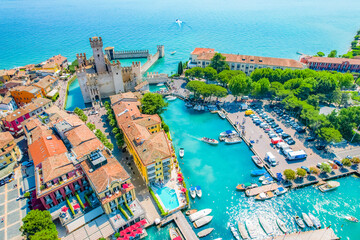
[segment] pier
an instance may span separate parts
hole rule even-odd
[[[303,232],[291,233],[286,235],[282,235],[274,237],[270,237],[266,239],[270,240],[334,240],[341,239],[335,235],[334,231],[330,228],[323,228],[325,229],[321,229]]]
[[[184,215],[181,211],[179,211],[171,215],[162,221],[161,225],[165,225],[173,221],[175,222],[185,240],[197,240],[199,239],[196,235],[192,228],[186,219]]]
[[[246,191],[245,192],[246,196],[251,197],[251,196],[255,196],[259,194],[264,192],[273,191],[280,187],[282,187],[282,185],[277,183],[271,183],[273,184],[264,185],[254,188],[250,189]]]

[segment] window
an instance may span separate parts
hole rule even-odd
[[[18,120],[15,120],[15,122],[18,126],[19,123]]]
[[[10,153],[8,153],[7,152],[6,157],[9,157],[10,155]]]

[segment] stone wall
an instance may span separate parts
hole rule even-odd
[[[146,81],[150,84],[156,84],[166,82],[168,79],[168,75],[163,73],[147,73],[147,75],[144,79],[144,81]]]

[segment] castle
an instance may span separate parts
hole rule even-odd
[[[147,56],[148,60],[144,65],[142,70],[141,62],[133,62],[131,66],[127,67],[123,67],[119,61],[120,60],[110,61],[108,54],[105,55],[103,51],[103,42],[101,37],[94,37],[89,39],[90,41],[90,45],[93,51],[93,56],[88,60],[85,53],[77,54],[77,58],[79,67],[76,72],[83,98],[85,103],[93,103],[103,98],[108,98],[109,96],[123,92],[134,91],[136,86],[142,82],[142,76],[147,69],[158,59],[164,57],[164,46],[160,45],[157,48],[157,54]]]

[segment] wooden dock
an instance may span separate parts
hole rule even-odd
[[[181,211],[179,211],[164,219],[161,225],[165,225],[173,221],[175,222],[185,240],[197,240],[199,239],[196,235],[191,226],[186,219],[184,215]]]
[[[269,237],[268,240],[334,240],[341,239],[335,235],[334,231],[330,228],[323,228],[325,229],[321,229],[303,232],[291,233],[286,235],[282,235],[274,237]]]
[[[273,183],[271,184],[265,185],[250,189],[246,191],[245,192],[246,196],[251,197],[251,196],[255,196],[263,192],[272,191],[276,190],[278,188],[283,186],[277,183]]]

